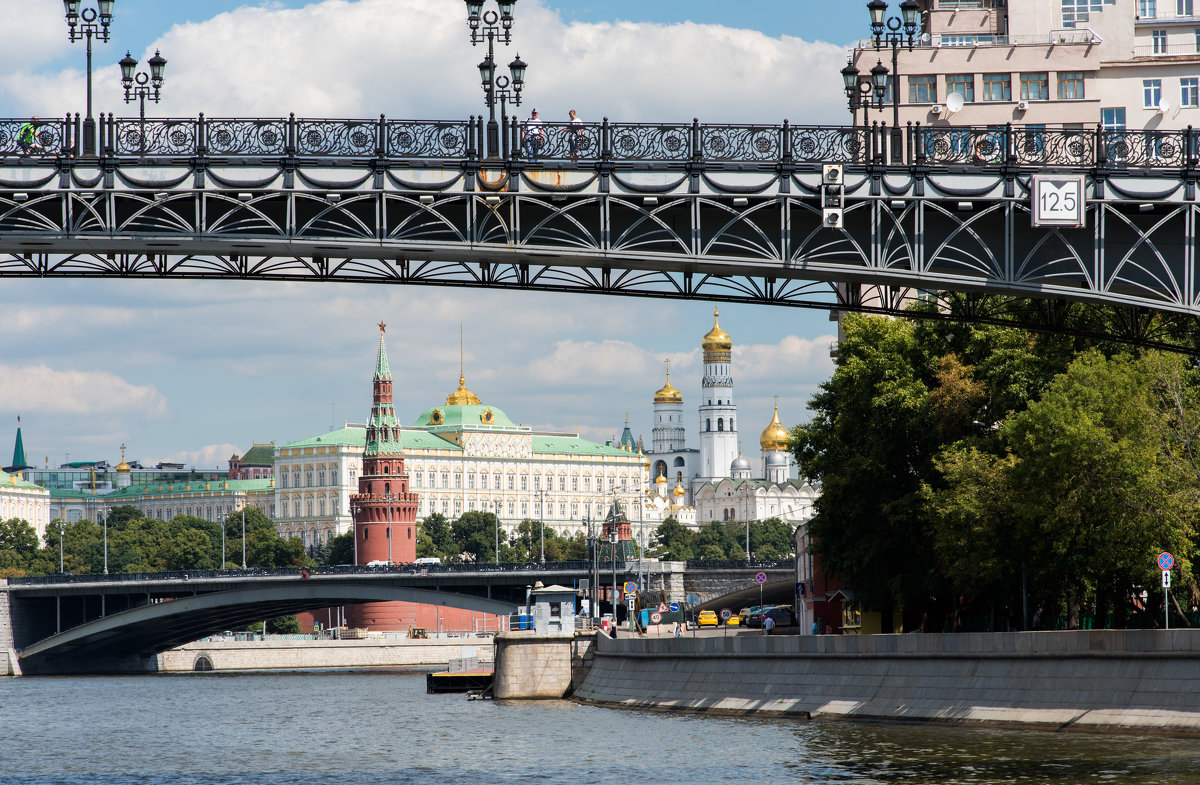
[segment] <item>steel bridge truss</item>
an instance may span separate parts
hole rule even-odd
[[[1172,348],[1193,346],[1200,293],[1196,271],[1198,209],[1192,131],[1151,149],[1172,155],[1172,168],[1135,164],[1113,169],[1108,159],[1038,167],[1016,155],[1030,144],[1019,131],[979,136],[1004,154],[996,162],[937,159],[970,149],[970,139],[908,131],[910,163],[888,167],[874,151],[876,134],[860,129],[822,129],[832,159],[846,161],[844,222],[834,229],[822,223],[820,161],[796,159],[791,148],[808,149],[797,127],[743,135],[747,153],[736,160],[676,157],[674,145],[658,158],[605,159],[631,131],[605,123],[597,131],[597,160],[533,166],[518,157],[480,159],[471,124],[422,124],[430,143],[453,145],[413,159],[365,158],[340,153],[300,156],[287,144],[304,129],[294,118],[271,131],[269,141],[283,146],[284,157],[265,155],[258,145],[224,158],[109,155],[97,159],[7,160],[0,164],[0,277],[239,279],[431,285],[713,300],[896,314],[916,296],[936,304],[925,314],[1092,334]],[[1082,175],[1088,196],[1083,227],[1032,227],[1030,193],[1035,172]],[[232,131],[216,121],[194,123],[187,153]],[[699,124],[667,137],[701,152],[718,135]],[[407,132],[381,120],[361,143],[386,146]],[[1094,315],[1104,306],[1124,307],[1124,322],[1101,326]],[[1113,148],[1111,140],[1085,134],[1087,157]],[[1082,155],[1075,146],[1043,140],[1045,150]]]

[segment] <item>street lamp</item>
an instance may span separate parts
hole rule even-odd
[[[388,492],[385,496],[388,506],[388,514],[386,530],[388,545],[388,568],[391,569],[393,563],[392,552],[392,503],[394,495]]]
[[[486,41],[488,46],[488,54],[478,66],[486,105],[490,111],[487,129],[487,146],[489,156],[496,156],[499,150],[499,129],[496,118],[495,106],[498,99],[501,105],[501,117],[505,120],[506,102],[511,100],[514,106],[519,106],[527,64],[520,59],[519,55],[509,64],[510,76],[497,76],[494,47],[497,41],[508,47],[512,42],[511,29],[514,22],[513,10],[517,0],[497,0],[498,12],[493,10],[483,11],[484,0],[465,0],[467,8],[467,20],[470,32],[470,39],[473,46]]]
[[[65,534],[65,525],[61,517],[58,522],[60,531],[60,574],[64,573],[64,559],[63,542]]]
[[[124,88],[124,99],[127,104],[139,99],[140,105],[140,119],[139,136],[142,156],[145,154],[145,103],[147,99],[156,103],[160,101],[164,78],[163,74],[167,60],[157,51],[148,61],[150,73],[142,72],[134,73],[139,62],[128,53],[119,62],[122,74],[122,84]]]
[[[848,107],[851,112],[853,125],[856,111],[861,107],[863,111],[863,127],[869,126],[868,111],[872,106],[881,111],[883,107],[883,98],[886,92],[888,69],[880,62],[864,75],[851,61],[841,70],[845,93],[848,99]]]
[[[96,123],[92,113],[92,37],[103,44],[110,40],[110,28],[115,0],[96,0],[97,9],[87,8],[80,11],[81,0],[63,0],[69,35],[69,41],[74,42],[81,40],[86,40],[86,115],[83,128],[83,155],[92,156],[96,154]]]
[[[109,572],[108,565],[107,527],[108,509],[105,507],[104,514],[104,573],[106,576]]]
[[[246,548],[246,535],[245,512],[244,502],[241,510],[242,528],[242,569],[247,569]]]
[[[900,162],[902,153],[902,135],[899,119],[899,85],[898,52],[901,47],[906,47],[909,52],[913,50],[919,26],[919,6],[917,0],[905,0],[900,5],[901,17],[894,16],[885,18],[888,5],[884,0],[871,0],[867,5],[871,21],[871,29],[874,46],[877,52],[887,45],[892,49],[892,64],[891,73],[893,80],[892,98],[893,110],[893,123],[891,134],[892,162]],[[872,72],[874,78],[875,72],[874,68]],[[879,86],[876,82],[877,93]]]
[[[545,526],[544,521],[546,512],[545,509],[545,490],[538,490],[540,498],[539,513],[541,532],[541,538],[540,563],[545,564],[544,537]]]

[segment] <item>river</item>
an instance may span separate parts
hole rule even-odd
[[[1200,741],[1161,736],[727,717],[603,709],[562,701],[528,702],[468,701],[463,695],[426,695],[422,674],[391,672],[284,672],[113,677],[33,677],[0,679],[0,785],[354,785],[470,783],[825,783],[1160,783],[1200,785]]]

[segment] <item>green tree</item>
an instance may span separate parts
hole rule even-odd
[[[438,513],[431,513],[422,520],[418,525],[416,555],[420,557],[437,557],[447,562],[459,556],[461,552],[457,548],[451,529],[449,521],[442,515]]]
[[[24,519],[11,518],[7,520],[0,520],[0,578],[19,577],[25,574],[38,549],[38,542],[35,529]]]
[[[481,511],[468,511],[451,525],[451,533],[457,553],[465,555],[466,560],[476,562],[490,562],[495,560],[498,519],[493,513]],[[515,561],[516,559],[505,537],[501,534],[501,561]]]
[[[757,558],[769,560],[787,558],[794,554],[794,548],[793,529],[791,525],[776,517],[750,522],[750,545],[752,554]]]
[[[696,541],[695,558],[708,561],[719,561],[746,558],[743,544],[739,542],[737,532],[743,529],[742,525],[735,523],[727,523],[713,521],[700,526]]]
[[[653,557],[676,561],[685,561],[695,558],[697,543],[697,533],[680,523],[674,517],[668,517],[657,527],[652,538],[650,553]]]
[[[319,546],[316,558],[319,565],[326,566],[332,566],[350,564],[354,564],[354,531],[348,531],[334,537],[327,543]]]
[[[299,634],[303,632],[296,615],[289,615],[267,620],[266,625],[266,632],[269,634],[277,634],[281,635],[294,634]]]

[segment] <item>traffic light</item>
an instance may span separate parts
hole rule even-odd
[[[823,225],[830,228],[841,228],[843,224],[844,198],[844,171],[841,164],[825,164],[822,169],[821,199],[822,203]]]

